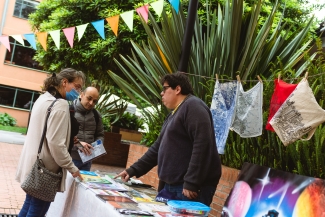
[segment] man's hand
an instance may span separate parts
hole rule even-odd
[[[80,148],[79,148],[81,151],[85,153],[85,155],[91,155],[92,151],[91,153],[91,149],[93,149],[92,145],[89,144],[85,142],[79,142],[82,146],[81,150]]]
[[[129,174],[126,172],[126,170],[122,171],[121,173],[114,177],[114,179],[119,178],[117,177],[121,177],[122,181],[127,182],[130,178]]]
[[[184,196],[185,196],[190,199],[194,199],[198,197],[198,193],[196,192],[185,189],[183,189],[183,192],[182,192]]]
[[[81,182],[83,179],[79,171],[79,169],[77,172],[73,173],[71,173],[74,178],[78,177],[80,180]]]

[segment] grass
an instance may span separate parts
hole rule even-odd
[[[6,126],[0,125],[0,130],[14,132],[23,133],[21,134],[26,134],[26,132],[27,128],[25,127],[10,126]]]

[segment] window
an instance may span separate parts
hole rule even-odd
[[[16,0],[14,12],[14,16],[25,19],[28,19],[28,15],[36,11],[36,8],[39,4],[40,3],[35,1],[29,0]]]
[[[33,60],[33,58],[35,54],[35,50],[31,48],[30,47],[30,43],[29,45],[28,41],[24,40],[25,46],[21,45],[21,44],[11,37],[10,36],[9,42],[10,40],[10,46],[11,52],[7,51],[5,59],[5,62],[8,63],[17,65],[29,68],[35,68],[33,69],[43,70],[43,67],[39,65],[38,61]]]
[[[0,105],[24,109],[28,109],[28,110],[32,108],[32,106],[40,94],[38,92],[26,90],[23,89],[0,85]]]

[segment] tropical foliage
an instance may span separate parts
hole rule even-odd
[[[255,5],[251,5],[251,10],[246,10],[244,2],[240,0],[234,0],[231,5],[226,1],[224,7],[218,7],[217,11],[211,12],[207,5],[206,10],[206,25],[197,18],[195,25],[195,31],[192,42],[188,71],[196,95],[210,105],[216,73],[222,81],[229,79],[234,80],[237,74],[241,77],[247,89],[253,86],[252,78],[256,84],[256,76],[258,75],[271,82],[280,72],[283,78],[290,78],[290,82],[297,82],[302,74],[309,68],[310,75],[320,73],[316,69],[312,70],[311,62],[315,57],[317,53],[308,54],[312,40],[306,40],[306,36],[312,23],[312,19],[306,21],[304,28],[299,29],[293,34],[289,34],[285,29],[286,23],[281,20],[275,22],[275,18],[279,5],[275,4],[265,22],[259,27],[259,22],[261,7],[260,1]],[[150,14],[151,26],[143,23],[148,36],[148,44],[144,43],[140,44],[132,41],[133,51],[131,56],[121,56],[122,61],[114,60],[125,75],[125,80],[112,71],[108,73],[116,83],[133,101],[137,106],[141,107],[135,96],[149,103],[159,116],[157,120],[150,112],[146,115],[149,127],[160,125],[167,113],[159,100],[161,88],[159,80],[164,74],[175,72],[177,69],[186,20],[181,8],[177,15],[173,10],[170,16],[163,11],[162,20],[159,26]],[[323,176],[320,172],[313,169],[306,170],[313,160],[322,161],[317,168],[321,168],[324,163],[325,158],[320,159],[318,150],[324,150],[322,139],[321,126],[315,137],[319,145],[316,149],[310,150],[300,154],[299,150],[304,142],[298,142],[287,149],[283,146],[274,133],[266,132],[261,137],[249,139],[243,139],[231,132],[227,144],[226,154],[222,158],[223,164],[239,169],[244,161],[272,167],[287,171],[314,176]],[[264,111],[265,122],[268,114],[268,103],[272,93],[274,83],[266,82],[265,86]],[[311,80],[313,90],[321,90],[323,85],[319,79]],[[150,134],[148,141],[152,141],[153,134]],[[274,31],[270,29],[276,24]],[[305,164],[308,159],[309,164]]]

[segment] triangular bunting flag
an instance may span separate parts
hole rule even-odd
[[[133,31],[133,16],[134,10],[130,10],[132,11],[128,11],[121,14],[120,15],[131,31]]]
[[[119,16],[120,15],[117,15],[107,18],[106,19],[112,30],[117,37],[118,30]]]
[[[148,11],[149,5],[147,4],[141,7],[136,9],[137,12],[140,17],[141,15],[147,24],[148,21]]]
[[[176,13],[178,13],[179,9],[180,0],[169,0],[169,1],[174,9],[175,9]]]
[[[85,24],[84,24],[76,26],[77,29],[78,39],[79,42],[82,37],[89,23]]]
[[[160,17],[163,10],[164,0],[160,0],[152,3],[150,3],[151,6],[157,14],[158,16],[159,17]]]
[[[36,46],[35,35],[32,33],[28,33],[30,34],[24,34],[24,36],[26,39],[35,50],[37,49]]]
[[[25,46],[24,41],[21,35],[9,35],[17,41],[24,46]]]
[[[60,30],[55,30],[53,31],[49,31],[49,33],[51,36],[57,48],[60,49]]]
[[[69,43],[71,48],[73,48],[73,44],[75,29],[75,27],[68,27],[70,28],[66,28],[62,29]]]
[[[104,19],[101,20],[92,22],[91,22],[92,24],[96,30],[105,41],[104,26]]]
[[[0,36],[0,41],[9,51],[10,52],[11,52],[10,47],[9,36]]]
[[[45,51],[47,51],[47,37],[48,33],[46,32],[38,32],[40,33],[36,33],[36,35],[38,39],[38,40],[42,46]]]

